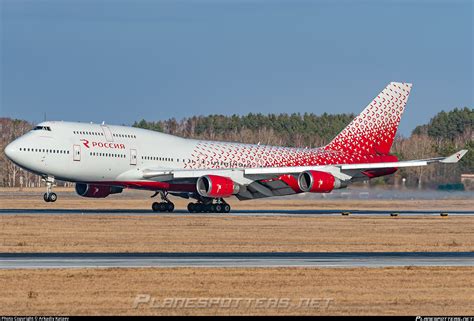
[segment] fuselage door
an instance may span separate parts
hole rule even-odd
[[[136,149],[130,149],[130,165],[136,165],[137,163],[137,153]]]
[[[81,159],[81,149],[80,145],[73,145],[73,160],[76,161],[80,161]]]
[[[105,137],[108,142],[112,142],[113,140],[113,136],[108,126],[105,125],[101,125],[101,127],[104,133]]]

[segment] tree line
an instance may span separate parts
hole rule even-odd
[[[402,175],[406,176],[409,184],[421,187],[425,185],[432,187],[439,184],[458,183],[462,173],[470,174],[474,173],[474,138],[473,134],[474,114],[474,109],[466,107],[462,108],[456,108],[448,112],[442,111],[437,114],[426,124],[418,126],[414,129],[410,137],[397,139],[392,149],[394,153],[406,159],[411,157],[422,158],[441,155],[450,155],[461,149],[467,149],[468,152],[457,165],[441,164],[417,168],[405,169],[398,171],[398,175]]]
[[[351,114],[329,114],[325,113],[319,116],[312,113],[274,114],[249,113],[241,116],[235,114],[230,116],[219,115],[195,116],[178,121],[174,118],[154,122],[143,120],[134,123],[133,126],[157,131],[188,138],[228,141],[237,141],[247,143],[258,143],[272,145],[303,147],[316,147],[326,144],[346,126],[355,116]]]

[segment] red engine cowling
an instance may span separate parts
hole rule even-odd
[[[219,198],[228,197],[239,192],[239,185],[233,182],[231,178],[214,175],[206,175],[200,177],[197,181],[196,186],[197,192],[202,196],[206,197]]]
[[[334,177],[332,174],[324,172],[318,171],[313,171],[309,171],[301,172],[298,177],[298,183],[299,187],[303,192],[322,193],[329,193],[334,189],[340,188],[342,184],[340,180]]]
[[[80,183],[76,183],[75,189],[77,194],[84,197],[97,198],[104,198],[111,194],[121,193],[123,190],[123,188],[114,186],[99,185],[95,185]]]

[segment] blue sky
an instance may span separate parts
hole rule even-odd
[[[348,1],[230,1],[61,0],[1,0],[1,97],[0,116],[19,118],[37,122],[42,120],[45,112],[49,120],[105,121],[112,124],[130,124],[139,119],[155,120],[217,113],[228,114],[299,112],[359,113],[389,81],[413,82],[414,86],[399,132],[407,136],[417,124],[425,123],[439,111],[466,106],[473,108],[473,1]]]

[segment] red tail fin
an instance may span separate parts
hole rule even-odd
[[[391,82],[362,112],[327,145],[323,148],[327,150],[342,151],[349,153],[366,155],[371,154],[388,154],[392,145],[403,112],[411,89],[412,85],[407,83],[403,83]]]

